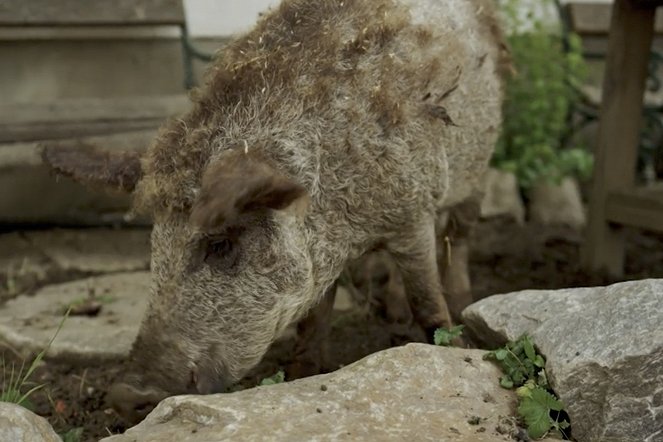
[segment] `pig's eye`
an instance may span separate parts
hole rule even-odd
[[[208,247],[207,256],[214,254],[219,255],[223,255],[227,254],[231,252],[233,247],[231,242],[227,239],[222,239],[222,240],[211,242]]]
[[[216,267],[230,267],[234,264],[236,256],[236,247],[230,239],[226,238],[221,238],[223,239],[211,240],[207,245],[207,247],[204,260],[208,265]]]

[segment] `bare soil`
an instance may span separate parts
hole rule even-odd
[[[486,296],[529,288],[542,288],[549,289],[601,285],[617,282],[603,275],[588,274],[580,269],[579,260],[582,236],[568,228],[546,227],[532,225],[518,226],[511,222],[497,219],[481,223],[475,232],[471,257],[471,273],[476,297],[481,298]],[[94,366],[78,366],[60,362],[47,362],[36,371],[33,380],[46,385],[30,398],[35,412],[47,418],[59,434],[78,427],[83,427],[82,441],[95,441],[110,434],[124,431],[125,426],[105,402],[106,389],[122,371],[123,362]],[[372,317],[367,320],[361,313],[347,314],[338,313],[335,318],[330,345],[331,369],[339,368],[390,345],[390,340],[377,318]],[[663,277],[663,236],[628,230],[625,280],[653,277]],[[247,387],[254,385],[263,378],[273,374],[287,361],[292,342],[285,341],[275,344],[261,365],[242,384]],[[21,363],[10,351],[4,351],[5,361]]]

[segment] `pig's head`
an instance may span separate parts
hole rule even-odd
[[[153,212],[152,263],[153,285],[148,308],[131,353],[130,367],[124,381],[111,387],[110,399],[116,409],[130,421],[140,420],[160,400],[173,394],[221,392],[236,382],[261,359],[269,346],[288,324],[303,314],[313,301],[312,268],[301,214],[307,200],[305,189],[276,171],[266,160],[238,148],[225,152],[204,166],[191,206],[186,209]],[[139,156],[131,154],[111,154],[90,150],[54,148],[43,149],[42,158],[58,172],[78,180],[131,192],[145,179]]]

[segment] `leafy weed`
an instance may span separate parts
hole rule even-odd
[[[260,383],[261,386],[268,385],[270,385],[282,383],[285,381],[285,375],[283,370],[279,370],[278,372],[271,376],[263,379]]]
[[[434,344],[440,346],[450,346],[452,340],[461,336],[464,326],[463,324],[454,326],[449,329],[443,328],[438,328],[434,333]]]
[[[556,435],[565,439],[570,438],[566,431],[570,426],[569,422],[559,418],[564,414],[562,402],[555,396],[548,382],[545,370],[545,360],[542,355],[538,354],[530,337],[525,334],[515,341],[509,342],[504,346],[486,354],[483,358],[495,361],[501,368],[504,374],[500,379],[500,385],[504,388],[511,389],[515,388],[519,401],[517,411],[526,426],[529,437],[537,439],[550,435]]]

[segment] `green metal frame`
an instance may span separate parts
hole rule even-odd
[[[184,69],[184,86],[186,90],[189,90],[196,86],[193,70],[193,60],[196,59],[206,62],[211,62],[213,59],[213,54],[208,53],[200,50],[194,46],[190,37],[186,23],[180,25],[180,35],[182,48]]]

